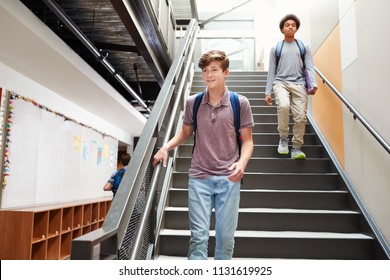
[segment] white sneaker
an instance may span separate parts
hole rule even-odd
[[[293,147],[291,151],[291,158],[296,159],[306,159],[306,155],[305,154],[301,149],[302,148],[294,147]]]
[[[277,149],[279,154],[288,154],[289,152],[288,143],[288,139],[286,138],[281,137],[279,142],[278,149]]]

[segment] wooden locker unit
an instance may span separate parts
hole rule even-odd
[[[18,259],[47,260],[66,259],[70,257],[71,244],[71,240],[101,227],[111,204],[111,196],[95,200],[82,201],[75,203],[68,203],[13,209],[0,210],[0,230],[1,234],[0,243],[0,259]]]

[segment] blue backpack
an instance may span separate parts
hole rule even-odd
[[[242,140],[240,132],[240,106],[238,94],[235,92],[230,91],[230,102],[232,106],[234,117],[234,123],[236,135],[236,138],[239,150],[239,155],[240,155],[242,143]],[[204,94],[204,92],[200,92],[196,97],[193,107],[193,128],[194,134],[196,134],[197,124],[197,113],[202,99]],[[194,137],[194,142],[193,149],[194,151],[196,137]]]
[[[284,40],[278,42],[276,48],[275,48],[276,66],[276,68],[280,59],[282,49],[284,44]],[[302,41],[297,39],[295,39],[295,41],[298,46],[300,50],[301,56],[301,58],[303,62],[303,64],[305,64],[304,61],[305,61],[304,59],[306,51],[305,47]]]

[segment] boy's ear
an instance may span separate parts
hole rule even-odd
[[[227,78],[229,74],[229,69],[226,69],[224,72],[224,77]]]

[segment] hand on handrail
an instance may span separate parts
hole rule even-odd
[[[163,147],[159,149],[158,152],[154,155],[153,166],[156,167],[156,165],[162,161],[164,169],[167,165],[168,151]]]

